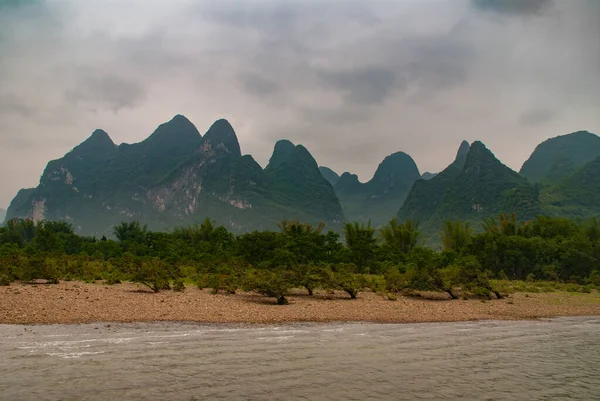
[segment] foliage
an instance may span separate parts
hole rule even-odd
[[[243,289],[246,291],[255,291],[265,296],[276,298],[277,305],[285,305],[289,303],[286,296],[294,286],[293,278],[289,271],[283,270],[270,271],[268,270],[249,270],[245,276],[243,282]]]
[[[399,224],[395,217],[387,224],[382,226],[379,230],[381,239],[383,240],[384,246],[393,253],[408,254],[417,244],[420,233],[418,229],[418,223],[411,220],[408,220],[404,223]]]
[[[52,284],[61,279],[114,284],[124,281],[136,282],[156,292],[166,289],[184,290],[184,281],[197,283],[200,288],[210,288],[213,293],[234,293],[240,288],[251,290],[285,303],[291,288],[304,288],[311,296],[316,290],[343,291],[355,299],[361,291],[393,294],[400,292],[443,292],[452,297],[501,297],[512,288],[553,288],[571,291],[590,291],[600,285],[600,242],[597,220],[578,221],[542,216],[523,222],[514,215],[503,215],[485,220],[482,232],[472,234],[466,221],[449,221],[442,227],[445,249],[440,252],[417,244],[418,230],[411,221],[400,224],[394,220],[379,230],[360,223],[346,224],[344,244],[335,232],[325,230],[323,226],[297,221],[281,221],[279,232],[257,231],[237,236],[210,220],[169,233],[154,232],[137,224],[125,223],[118,226],[124,238],[120,241],[77,236],[69,224],[15,220],[0,229],[0,277],[3,282],[44,280]],[[506,285],[506,279],[525,284]]]
[[[147,287],[154,292],[158,292],[162,290],[170,289],[170,281],[173,275],[165,261],[155,257],[153,258],[145,258],[134,265],[131,280]]]
[[[460,252],[468,246],[472,237],[472,229],[469,222],[447,220],[444,224],[442,228],[441,236],[442,246],[444,250],[448,250],[456,252]]]
[[[371,227],[369,222],[367,225],[356,223],[346,223],[344,226],[344,233],[346,245],[350,253],[352,262],[356,264],[359,272],[364,272],[366,265],[372,260],[375,250],[376,245],[375,230]]]

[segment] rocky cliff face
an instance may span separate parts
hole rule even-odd
[[[38,220],[63,220],[73,223],[80,233],[93,235],[110,234],[114,225],[127,220],[139,220],[153,229],[167,230],[179,225],[189,224],[209,217],[235,231],[274,228],[280,220],[298,217],[308,221],[337,225],[343,220],[341,209],[330,185],[321,175],[315,162],[305,148],[292,146],[292,151],[282,156],[276,167],[272,166],[264,171],[249,155],[242,156],[235,131],[226,120],[217,120],[203,137],[185,117],[178,115],[168,122],[159,126],[149,138],[137,144],[115,146],[106,132],[98,129],[85,141],[63,157],[48,164],[37,188],[20,191],[9,207],[8,218],[20,217]],[[293,183],[294,193],[285,187]]]

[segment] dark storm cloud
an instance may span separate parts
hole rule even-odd
[[[473,7],[479,10],[487,12],[493,12],[510,15],[532,15],[539,14],[549,7],[553,5],[553,0],[472,0]]]
[[[76,103],[85,103],[93,109],[98,107],[107,108],[116,112],[123,108],[130,108],[138,106],[145,100],[146,96],[145,90],[139,83],[110,74],[104,75],[100,74],[81,77],[65,93],[65,97],[69,102]]]

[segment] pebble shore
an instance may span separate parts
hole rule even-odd
[[[174,321],[217,323],[262,323],[360,321],[387,323],[470,321],[475,320],[518,320],[568,316],[591,316],[600,315],[600,293],[585,294],[561,292],[537,294],[515,293],[506,299],[486,301],[476,300],[440,300],[398,296],[397,300],[390,300],[385,296],[364,292],[355,300],[349,299],[345,293],[339,292],[332,294],[320,291],[311,297],[299,290],[288,297],[289,305],[281,306],[275,305],[274,300],[252,293],[222,294],[212,295],[208,289],[201,290],[189,285],[183,293],[167,291],[152,294],[137,284],[126,283],[112,286],[79,282],[62,282],[57,285],[33,284],[15,284],[0,288],[0,324],[68,324],[102,322],[129,322]]]

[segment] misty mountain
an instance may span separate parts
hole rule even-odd
[[[93,235],[110,234],[114,225],[126,220],[139,220],[153,229],[167,230],[177,226],[189,224],[209,217],[235,231],[245,231],[257,229],[275,229],[278,222],[284,219],[298,219],[317,224],[320,220],[333,227],[338,226],[344,219],[341,207],[330,184],[323,178],[316,162],[304,147],[281,141],[276,145],[269,166],[263,170],[250,155],[241,155],[239,143],[234,130],[226,120],[216,120],[203,137],[186,117],[179,115],[161,125],[147,139],[139,143],[116,146],[105,131],[97,130],[86,140],[60,159],[49,162],[36,188],[21,190],[13,200],[7,212],[8,218],[29,217],[38,220],[63,220],[74,224],[79,232]]]
[[[335,191],[342,205],[346,218],[351,221],[369,222],[369,219],[374,227],[387,222],[396,215],[397,211],[404,201],[414,182],[421,177],[417,165],[410,156],[402,152],[397,152],[386,157],[379,165],[372,179],[366,183],[361,183],[356,175],[346,172],[340,177],[335,186]]]
[[[337,183],[340,177],[336,172],[329,168],[324,166],[319,166],[319,170],[324,178],[334,187]]]
[[[533,182],[549,184],[555,184],[573,174],[587,163],[600,155],[600,137],[587,131],[580,131],[569,134],[555,137],[547,140],[538,145],[530,157],[523,165],[519,173]]]
[[[420,179],[425,180],[429,180],[435,177],[438,173],[435,173],[425,172],[421,175]]]
[[[600,155],[586,164],[572,175],[553,187],[543,190],[540,196],[545,205],[545,214],[575,218],[587,218],[600,215],[600,205],[597,200],[600,199]]]
[[[428,180],[421,179],[416,181],[413,185],[404,203],[398,213],[399,220],[415,219],[420,222],[425,222],[432,216],[446,191],[453,183],[463,169],[470,147],[469,142],[463,141],[458,150],[454,161],[447,167],[435,176]]]
[[[455,220],[459,219],[469,221],[477,228],[485,218],[503,213],[514,213],[521,219],[533,218],[540,210],[537,188],[529,183],[526,179],[500,162],[481,142],[476,141],[468,148],[463,142],[454,162],[431,180],[420,180],[415,183],[405,203],[398,213],[400,219],[413,218],[420,222],[424,231],[430,235],[434,235],[445,220]]]

